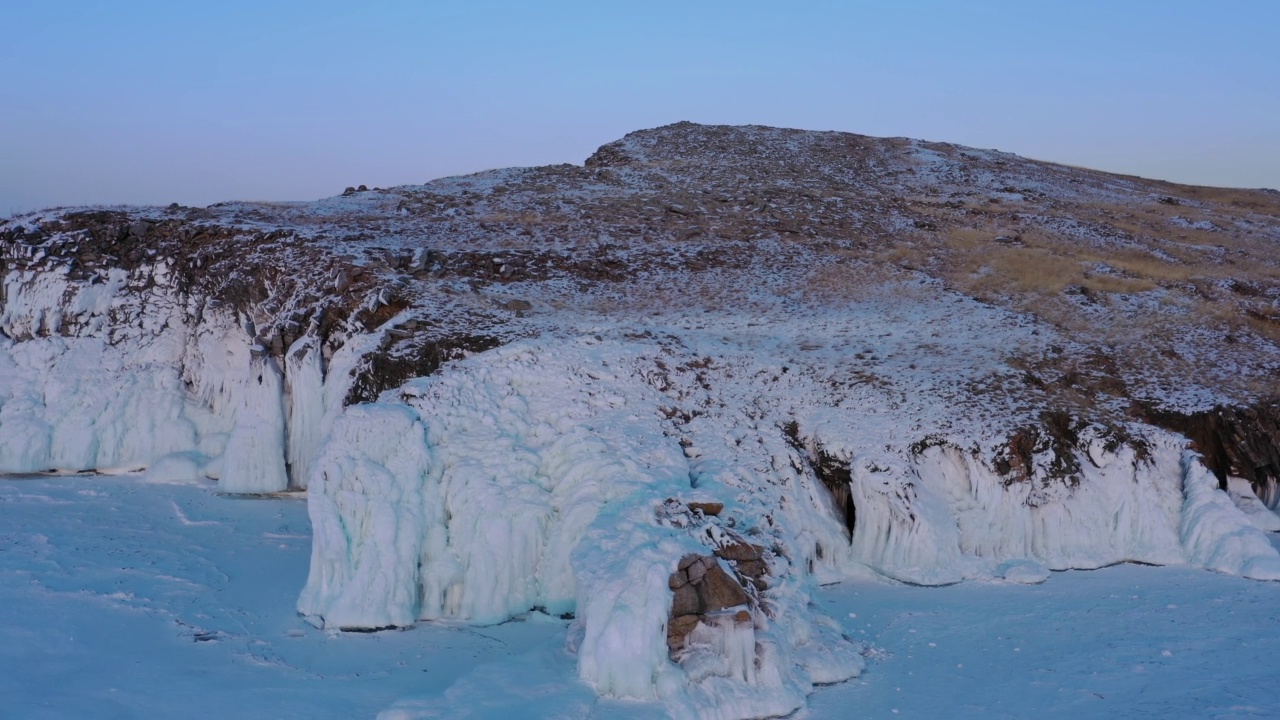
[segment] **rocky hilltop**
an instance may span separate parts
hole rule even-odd
[[[842,133],[678,124],[629,134],[576,165],[497,170],[397,188],[352,189],[311,203],[222,203],[206,208],[69,208],[17,216],[0,224],[0,472],[145,470],[152,480],[216,480],[225,493],[269,493],[308,488],[315,537],[312,573],[298,608],[325,626],[370,629],[441,617],[493,623],[534,607],[576,618],[569,634],[583,678],[605,694],[659,699],[712,717],[791,713],[814,684],[855,676],[862,661],[807,605],[807,584],[874,572],[914,583],[945,583],[976,576],[1039,577],[1039,571],[1128,561],[1194,565],[1266,579],[1280,578],[1280,559],[1260,531],[1280,530],[1280,192],[1192,187],[1074,168],[955,145]]]

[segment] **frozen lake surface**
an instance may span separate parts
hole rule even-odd
[[[233,499],[215,495],[214,485],[157,485],[133,477],[68,476],[0,479],[0,717],[220,717],[267,718],[370,717],[393,706],[407,717],[662,717],[661,706],[597,701],[576,679],[573,659],[562,649],[567,622],[533,612],[521,621],[480,628],[423,624],[411,630],[368,634],[328,633],[309,626],[293,609],[309,569],[310,527],[302,499]],[[1090,572],[1055,573],[1042,585],[1026,586],[989,582],[930,588],[864,581],[823,588],[814,598],[849,634],[868,643],[868,669],[858,680],[822,689],[811,697],[807,717],[965,718],[1080,717],[1280,718],[1280,686],[1275,681],[1275,659],[1280,657],[1280,585],[1195,570],[1124,565]]]

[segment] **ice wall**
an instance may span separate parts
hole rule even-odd
[[[285,462],[285,410],[283,396],[283,376],[273,359],[261,353],[261,348],[257,348],[250,362],[248,376],[240,383],[234,424],[225,449],[219,486],[222,491],[233,493],[269,493],[287,490],[288,478]]]
[[[291,478],[297,487],[305,489],[311,472],[311,466],[328,426],[325,401],[323,360],[318,341],[314,334],[308,334],[295,341],[287,351],[284,359],[286,372],[288,408],[288,461]]]
[[[1014,481],[995,472],[982,452],[946,438],[917,449],[884,443],[903,429],[876,399],[791,420],[822,391],[793,384],[770,394],[748,379],[773,372],[758,355],[725,359],[718,371],[693,351],[699,371],[691,381],[649,373],[658,350],[641,344],[590,337],[519,342],[445,366],[437,376],[410,381],[375,403],[343,411],[312,475],[313,570],[298,608],[324,626],[377,627],[430,618],[495,623],[534,609],[577,614],[570,636],[581,677],[603,695],[663,700],[675,716],[729,718],[795,711],[815,683],[843,681],[862,670],[857,652],[807,600],[810,585],[872,573],[917,583],[948,583],[974,577],[1043,580],[1044,569],[1091,568],[1127,561],[1198,566],[1265,579],[1275,573],[1277,554],[1177,437],[1148,427],[1139,451],[1097,427],[1084,427],[1074,456],[1080,471],[1069,478],[1054,475],[1052,458],[1037,456],[1026,478]],[[673,594],[667,582],[681,557],[714,548],[716,534],[731,531],[768,550],[768,586],[749,609],[750,623],[717,618],[690,634],[690,649],[671,659],[665,635]],[[847,467],[857,521],[850,536],[814,470],[814,446]],[[720,517],[676,521],[663,510],[696,501],[724,503]],[[669,367],[682,361],[668,352],[657,357]],[[698,413],[684,413],[675,403],[697,406]]]
[[[144,298],[127,299],[123,291],[132,285],[167,281],[167,265],[140,269],[142,280],[123,271],[112,271],[100,284],[70,283],[62,273],[9,272],[4,279],[5,304],[0,315],[0,472],[80,471],[84,470],[119,471],[141,469],[165,454],[197,450],[199,427],[188,411],[188,401],[179,372],[185,326],[177,300],[159,285]],[[137,312],[137,321],[124,328],[111,327],[108,316]]]
[[[423,429],[415,414],[405,406],[374,404],[353,407],[338,420],[323,453],[316,459],[308,503],[313,525],[313,549],[310,574],[297,606],[306,615],[322,615],[330,627],[374,628],[411,625],[420,616],[423,558],[442,550],[443,508],[431,477],[432,458],[427,449]]]
[[[296,354],[288,389],[278,364],[253,339],[251,324],[214,302],[180,293],[167,260],[84,280],[71,280],[65,267],[47,271],[11,271],[4,276],[0,324],[0,472],[148,471],[153,480],[190,481],[205,477],[220,479],[225,492],[274,492],[288,487],[287,461],[304,471],[332,414],[328,414],[318,350]]]
[[[778,589],[757,612],[760,628],[752,630],[750,674],[742,670],[743,657],[710,673],[705,662],[693,676],[668,658],[666,623],[671,610],[669,579],[682,555],[707,551],[708,535],[658,520],[668,498],[733,498],[708,464],[693,463],[654,410],[662,397],[628,371],[629,345],[589,341],[516,343],[455,364],[438,376],[412,381],[375,404],[347,408],[324,446],[310,482],[314,537],[312,571],[298,608],[326,627],[376,627],[405,624],[421,617],[495,623],[537,607],[552,613],[576,613],[572,635],[581,677],[603,695],[664,700],[673,711],[692,717],[742,717],[747,708],[772,708],[785,715],[799,707],[815,682],[841,681],[862,670],[856,648],[837,636],[814,631],[808,601],[809,576],[779,557],[774,566]],[[790,545],[793,530],[780,513],[772,526],[760,524],[757,540]],[[762,522],[755,508],[735,503],[726,512],[743,531]],[[415,455],[406,444],[415,433],[404,406],[411,408],[426,437]],[[416,538],[413,547],[393,543],[391,536]],[[760,501],[778,511],[777,490],[773,496]],[[830,527],[829,518],[815,514],[819,525]],[[387,518],[371,508],[385,508],[395,516]],[[738,636],[737,655],[747,652]]]

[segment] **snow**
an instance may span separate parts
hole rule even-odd
[[[1025,584],[1041,584],[1050,578],[1050,571],[1041,563],[1033,559],[1014,559],[1004,561],[996,568],[995,576],[1012,583]]]
[[[860,717],[1032,718],[1131,717],[1196,718],[1273,718],[1280,703],[1280,692],[1270,680],[1268,659],[1280,651],[1280,638],[1273,629],[1280,618],[1280,586],[1190,569],[1120,565],[1092,571],[1061,571],[1039,586],[972,582],[931,589],[864,580],[823,588],[814,597],[819,607],[840,621],[844,631],[869,643],[868,669],[858,681],[821,689],[809,698],[809,718],[846,718],[854,707]]]
[[[540,717],[650,719],[670,716],[661,702],[603,699],[577,677],[576,658],[564,648],[569,622],[534,612],[503,624],[481,628],[424,622],[407,631],[336,633],[315,629],[292,611],[289,600],[307,575],[309,530],[305,502],[285,499],[233,500],[217,496],[213,483],[141,484],[137,476],[74,476],[1,479],[0,569],[0,689],[5,714],[31,719],[87,716],[297,718],[474,718]],[[910,586],[870,577],[812,590],[811,599],[836,632],[864,640],[867,669],[858,679],[817,689],[809,698],[804,718],[847,718],[851,710],[873,717],[1267,717],[1280,702],[1270,669],[1280,642],[1271,630],[1280,619],[1280,585],[1191,569],[1121,565],[1088,572],[1060,572],[1034,587],[977,581],[942,587]]]
[[[518,661],[549,646],[562,651],[566,622],[533,614],[525,620],[481,629],[436,624],[382,633],[331,633],[313,628],[293,611],[293,600],[307,576],[310,532],[305,501],[291,499],[239,500],[217,495],[211,482],[152,485],[127,475],[12,478],[0,479],[0,643],[0,716],[17,718],[116,717],[370,718],[399,698],[444,692],[487,664]],[[589,699],[595,695],[569,672],[561,680]]]

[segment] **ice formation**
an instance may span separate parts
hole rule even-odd
[[[857,521],[850,540],[804,449],[788,441],[782,416],[761,411],[776,402],[741,378],[749,358],[729,358],[715,380],[726,405],[686,424],[669,422],[662,410],[683,392],[678,378],[648,375],[656,353],[651,347],[590,338],[516,343],[452,365],[438,376],[411,381],[374,404],[348,408],[325,446],[312,480],[313,572],[298,608],[327,626],[380,627],[433,618],[495,623],[536,607],[555,613],[577,612],[572,638],[582,678],[604,695],[665,700],[672,712],[724,718],[793,711],[813,686],[858,675],[862,665],[857,646],[831,633],[826,620],[807,604],[811,583],[874,572],[915,583],[936,584],[996,574],[1014,582],[1041,582],[1050,569],[1092,568],[1124,561],[1192,565],[1270,579],[1280,558],[1177,437],[1151,430],[1149,456],[1140,460],[1130,445],[1111,446],[1099,428],[1083,432],[1080,474],[1070,483],[1040,475],[1010,485],[975,453],[944,442],[911,452],[858,455],[858,424],[846,419],[844,438],[808,435],[830,455],[848,461]],[[725,612],[694,629],[688,650],[669,660],[666,631],[672,600],[667,581],[680,557],[715,546],[728,521],[734,532],[772,549],[768,585],[746,623]],[[681,507],[699,500],[725,503],[721,517],[673,521],[663,514],[674,498]],[[382,523],[370,523],[374,505],[392,514]],[[837,419],[827,415],[812,426],[828,432]],[[738,392],[755,393],[752,403],[739,402]]]

